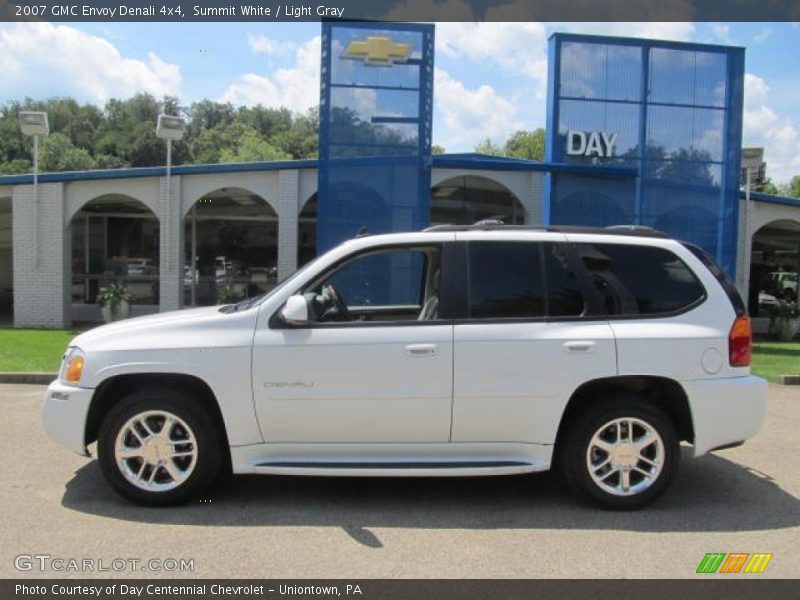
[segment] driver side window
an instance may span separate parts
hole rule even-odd
[[[441,264],[441,251],[438,247],[379,249],[362,254],[341,265],[304,293],[311,307],[312,319],[317,322],[388,322],[422,320],[436,320],[438,316],[439,275]]]

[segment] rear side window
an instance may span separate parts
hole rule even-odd
[[[469,309],[470,317],[476,319],[520,318],[543,317],[545,313],[545,291],[542,274],[539,244],[514,242],[475,242],[469,244],[469,282],[470,302]]]
[[[704,288],[686,264],[672,252],[662,248],[635,245],[598,243],[594,244],[576,244],[575,248],[581,262],[588,272],[591,283],[599,294],[602,304],[601,310],[603,314],[619,316],[654,315],[672,313],[683,310],[702,300],[705,295]]]
[[[696,245],[684,242],[683,245],[697,258],[701,261],[708,270],[712,273],[726,293],[735,311],[737,316],[744,316],[747,311],[744,303],[733,282],[729,276],[707,252]]]

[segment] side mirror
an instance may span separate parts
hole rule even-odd
[[[300,294],[289,297],[280,313],[281,318],[287,323],[293,325],[303,325],[309,323],[308,304],[306,298]]]

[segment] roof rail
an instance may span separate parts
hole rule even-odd
[[[637,237],[670,238],[667,234],[646,226],[634,225],[615,225],[604,227],[580,226],[545,226],[519,225],[506,225],[502,221],[494,219],[485,219],[470,225],[442,224],[429,227],[422,231],[427,232],[487,231],[492,230],[523,231],[544,231],[558,233],[580,233],[600,235],[616,235]]]

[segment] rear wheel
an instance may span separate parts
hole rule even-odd
[[[633,397],[626,397],[618,400],[606,402],[593,407],[573,421],[566,434],[560,453],[560,467],[568,483],[583,496],[606,508],[617,509],[634,509],[642,507],[666,491],[678,467],[680,448],[674,425],[662,411]]]
[[[100,465],[104,475],[115,490],[134,502],[149,505],[166,505],[184,502],[196,496],[208,488],[216,478],[223,463],[224,446],[217,425],[202,404],[185,392],[165,389],[135,392],[124,398],[113,407],[101,425],[98,437],[98,452]]]

